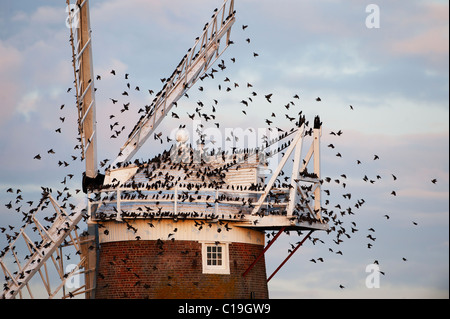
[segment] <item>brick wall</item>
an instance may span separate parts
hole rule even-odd
[[[120,298],[191,299],[249,299],[252,292],[257,299],[268,299],[265,262],[263,257],[244,278],[242,274],[261,252],[264,246],[259,245],[240,243],[229,243],[230,274],[202,274],[202,265],[201,244],[194,241],[163,241],[141,240],[139,241],[126,241],[102,243],[100,247],[100,259],[97,280],[96,298]]]

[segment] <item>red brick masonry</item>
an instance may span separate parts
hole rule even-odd
[[[229,243],[230,274],[202,274],[202,256],[201,243],[193,241],[148,241],[135,241],[126,241],[110,242],[101,244],[97,281],[96,298],[102,299],[109,298],[133,298],[172,299],[248,299],[252,296],[258,299],[268,299],[268,291],[266,279],[265,259],[261,258],[251,271],[244,278],[242,274],[261,252],[264,247],[260,245],[240,243]]]

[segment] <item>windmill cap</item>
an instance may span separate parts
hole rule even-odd
[[[176,141],[178,142],[185,143],[189,138],[189,134],[187,130],[183,128],[181,128],[177,130],[176,135]]]

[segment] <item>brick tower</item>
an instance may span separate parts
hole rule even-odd
[[[264,230],[251,227],[256,225],[245,218],[249,212],[252,202],[257,198],[254,193],[263,188],[257,184],[259,156],[254,152],[253,162],[242,162],[236,170],[235,162],[250,154],[210,156],[206,159],[208,164],[195,160],[195,151],[183,149],[190,161],[178,158],[173,161],[177,151],[163,154],[145,163],[137,163],[114,171],[105,177],[105,186],[92,197],[90,202],[96,212],[91,215],[91,233],[95,235],[98,258],[90,258],[97,263],[87,267],[97,269],[91,280],[95,287],[95,298],[208,298],[259,299],[268,298],[267,280],[264,258],[247,275],[243,277],[243,271],[262,253],[265,243]],[[119,175],[127,180],[121,187],[113,182]],[[95,197],[102,202],[97,203]]]
[[[253,230],[239,230],[227,236],[232,237],[241,237],[242,242],[236,241],[213,240],[215,228],[220,227],[217,223],[211,227],[211,233],[204,236],[199,236],[199,240],[192,240],[188,233],[196,232],[195,221],[188,220],[175,223],[164,219],[157,227],[170,231],[177,228],[177,240],[153,240],[149,239],[133,240],[126,239],[115,241],[104,242],[100,244],[95,297],[102,298],[203,299],[246,299],[253,298],[264,299],[268,298],[267,280],[264,260],[260,261],[250,274],[244,277],[242,273],[262,251],[264,236],[261,232]],[[137,221],[133,227],[148,228],[146,221]],[[116,229],[121,227],[116,223]]]

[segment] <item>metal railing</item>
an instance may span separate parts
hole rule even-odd
[[[240,219],[250,214],[253,207],[260,195],[264,194],[263,187],[258,186],[257,189],[240,188],[236,186],[229,186],[229,188],[214,188],[200,187],[194,184],[190,187],[182,186],[176,186],[171,188],[149,189],[150,182],[147,187],[121,187],[106,189],[89,193],[88,214],[92,220],[116,219],[120,221],[124,218],[159,218],[166,217],[203,218]],[[271,194],[263,204],[260,213],[265,215],[272,214],[281,215],[285,214],[288,203],[289,187],[284,188],[273,188]]]

